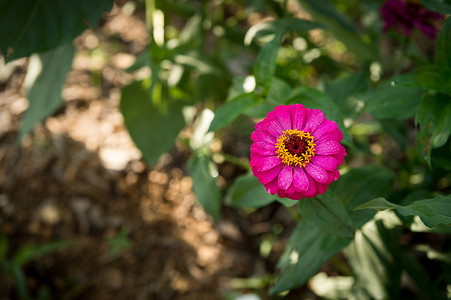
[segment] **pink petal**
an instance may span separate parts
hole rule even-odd
[[[270,135],[264,132],[259,130],[255,130],[251,135],[251,137],[252,141],[257,142],[265,142],[269,144],[274,145],[277,141],[277,139]]]
[[[316,183],[317,185],[317,189],[320,194],[324,194],[328,188],[328,184],[323,184],[318,182]]]
[[[344,158],[346,155],[346,151],[344,147],[342,145],[341,148],[340,152],[332,156],[337,160],[338,164],[339,165],[340,165],[344,162]]]
[[[308,173],[307,176],[307,177],[309,181],[309,187],[307,191],[306,191],[304,195],[306,198],[310,198],[314,197],[319,194],[318,193],[316,185],[316,183],[313,179]]]
[[[264,119],[264,120],[256,124],[255,127],[258,130],[260,130],[267,133],[277,139],[283,132],[284,129],[281,126],[279,122],[275,119]]]
[[[321,111],[317,109],[314,109],[310,114],[304,127],[305,130],[303,131],[313,132],[322,124],[325,119],[324,113]]]
[[[279,173],[282,169],[283,168],[283,164],[281,164],[267,171],[259,172],[255,172],[255,174],[254,174],[263,185],[267,184],[276,178]]]
[[[254,167],[256,171],[262,172],[265,171],[269,170],[275,167],[280,164],[281,164],[281,160],[276,156],[266,156],[268,157],[264,157],[256,163]]]
[[[315,139],[316,140],[320,139],[323,135],[328,133],[336,129],[338,126],[335,122],[327,119],[313,132],[313,135]]]
[[[260,161],[266,157],[268,156],[264,156],[252,151],[251,150],[250,157],[250,166],[253,167]]]
[[[340,152],[342,147],[337,141],[332,140],[317,144],[315,147],[315,155],[331,155],[336,154]]]
[[[293,183],[294,187],[297,192],[305,192],[308,190],[309,186],[309,181],[307,177],[307,176],[302,168],[298,166],[296,166],[294,170],[293,177]]]
[[[292,127],[293,129],[302,130],[304,127],[305,121],[307,116],[305,107],[301,104],[294,104],[292,107]]]
[[[276,178],[270,182],[269,183],[264,185],[267,192],[271,194],[272,195],[276,194],[279,190],[278,179]]]
[[[280,189],[284,190],[288,190],[292,182],[293,178],[293,169],[291,165],[286,165],[280,172],[278,178],[278,182]]]
[[[326,183],[328,179],[328,176],[327,171],[326,171],[322,168],[314,164],[308,163],[307,163],[305,167],[306,172],[316,181],[322,183]]]
[[[331,171],[336,170],[338,165],[338,164],[337,160],[334,157],[330,156],[326,156],[316,155],[310,158],[311,162],[320,167],[326,170]]]
[[[333,140],[339,142],[343,139],[343,135],[340,129],[338,129],[338,128],[334,130],[321,136],[321,137],[316,140],[315,139],[315,143],[319,144],[318,143],[330,140]]]
[[[275,146],[268,145],[267,143],[253,143],[251,146],[250,150],[254,152],[263,156],[270,156],[277,155],[276,152]]]
[[[284,130],[291,129],[292,129],[292,124],[290,111],[288,107],[287,106],[281,105],[282,106],[277,106],[274,111],[275,111],[276,118],[279,122]]]

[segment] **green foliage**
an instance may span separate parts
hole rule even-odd
[[[153,90],[149,89],[147,82],[134,82],[123,89],[120,106],[124,119],[125,124],[134,142],[141,151],[144,157],[149,164],[156,164],[160,156],[165,152],[170,150],[179,132],[184,127],[184,122],[181,110],[181,105],[178,103],[171,103],[165,102],[161,99],[162,87],[157,85]]]
[[[65,81],[66,75],[71,70],[73,57],[75,53],[75,49],[71,41],[58,47],[41,54],[36,54],[31,57],[29,63],[26,84],[30,85],[28,97],[30,103],[29,108],[23,117],[20,132],[20,140],[32,130],[37,123],[41,122],[61,105],[62,100],[61,95],[62,87]]]
[[[150,68],[150,76],[143,80],[135,80],[123,88],[120,105],[126,128],[148,164],[155,165],[162,154],[171,150],[176,140],[189,156],[186,160],[186,169],[192,178],[194,191],[200,204],[215,222],[220,220],[222,205],[256,210],[267,205],[290,210],[295,228],[277,265],[276,275],[245,279],[246,285],[236,285],[238,289],[249,286],[262,290],[271,280],[270,293],[275,294],[296,288],[308,282],[317,296],[352,299],[372,299],[403,298],[406,289],[425,299],[445,299],[444,287],[451,285],[451,278],[444,273],[450,269],[449,242],[439,244],[445,248],[441,252],[424,242],[416,244],[415,233],[420,231],[438,243],[447,238],[432,235],[449,231],[451,221],[450,190],[451,112],[451,19],[445,19],[434,48],[411,38],[382,32],[381,1],[325,1],[303,0],[292,3],[271,1],[248,1],[232,4],[228,1],[198,2],[168,1],[146,2],[145,11],[151,42],[128,71],[131,76],[142,67]],[[340,167],[341,177],[330,185],[326,193],[314,198],[295,201],[269,194],[249,170],[247,151],[239,151],[238,145],[250,143],[248,136],[257,119],[264,118],[276,105],[300,103],[309,108],[322,110],[327,118],[335,121],[342,132],[347,154],[344,165]],[[81,32],[84,19],[91,27],[111,5],[112,1],[98,1],[70,3],[62,0],[50,5],[41,1],[24,6],[25,0],[0,3],[0,40],[3,54],[8,60],[53,48],[30,59],[29,74],[39,57],[43,69],[29,91],[30,108],[24,116],[21,137],[54,111],[60,103],[61,88],[75,52],[69,41]],[[25,286],[21,266],[47,250],[43,248],[33,254],[26,251],[2,267],[15,278],[19,288]],[[237,139],[245,135],[244,141],[232,140],[238,154],[218,153],[212,145],[229,134]],[[118,235],[109,240],[114,256],[131,246],[124,228]],[[249,172],[243,175],[221,179],[221,161],[217,156]],[[450,13],[450,1],[422,0],[422,5],[431,10]],[[165,23],[161,32],[151,26],[157,10],[164,15]],[[440,266],[442,273],[431,279],[425,265],[432,261]],[[0,236],[0,259],[6,262],[8,241]],[[339,276],[320,275],[313,277],[324,264]],[[251,26],[251,11],[266,16]],[[313,20],[299,18],[300,6],[308,11]],[[260,252],[262,259],[268,259],[271,249]],[[331,283],[330,288],[321,288],[320,280]],[[24,10],[17,21],[13,20],[22,5]],[[61,31],[54,32],[59,19],[62,24]],[[62,9],[62,3],[73,9]]]
[[[87,28],[95,26],[102,15],[111,9],[113,4],[113,0],[84,0],[80,1],[60,0],[50,2],[46,1],[22,0],[5,0],[0,3],[0,40],[1,52],[7,61],[26,56],[33,54],[32,53],[45,51],[58,46],[61,44],[70,42]]]
[[[419,200],[405,206],[398,205],[390,202],[382,198],[377,198],[357,207],[356,209],[365,209],[369,208],[381,210],[388,209],[396,209],[402,216],[419,216],[425,225],[429,227],[433,227],[442,224],[451,225],[451,195],[447,196],[439,196],[429,199]]]
[[[221,204],[221,195],[218,187],[216,183],[216,178],[218,174],[216,166],[212,162],[210,157],[202,153],[198,153],[192,157],[188,163],[188,169],[193,181],[193,189],[196,194],[198,200],[208,214],[210,214],[215,220],[219,220]]]

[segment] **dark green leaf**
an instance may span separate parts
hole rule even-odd
[[[64,0],[45,1],[39,0],[4,0],[0,2],[0,31],[1,51],[7,62],[13,59],[30,55],[35,52],[40,52],[48,50],[61,44],[69,42],[88,28],[96,25],[103,13],[108,11],[112,8],[113,0],[82,0],[78,1]]]
[[[447,94],[451,94],[451,69],[440,65],[424,65],[426,66],[421,66],[414,71],[414,78],[416,86],[426,88],[426,89],[436,91]]]
[[[226,204],[238,207],[261,207],[275,201],[276,197],[266,192],[265,188],[251,172],[247,173],[247,174],[240,176],[234,181],[232,185],[228,190],[225,197],[225,202]]]
[[[418,287],[418,292],[422,295],[424,299],[431,299],[444,300],[448,299],[445,294],[444,290],[440,291],[435,284],[428,275],[428,271],[417,258],[407,253],[401,253],[401,262],[406,272],[413,280]]]
[[[443,26],[439,35],[436,43],[435,64],[444,68],[451,69],[451,54],[450,56],[451,50],[451,20],[449,17]],[[447,5],[448,9],[451,7],[451,2],[448,1]]]
[[[355,209],[374,209],[378,210],[395,209],[403,216],[414,216],[418,215],[425,225],[429,227],[433,227],[439,224],[451,224],[451,195],[446,196],[439,196],[429,199],[415,201],[408,205],[403,206],[392,203],[382,198],[377,198],[359,206]]]
[[[214,131],[226,126],[233,122],[235,119],[237,117],[247,109],[254,106],[258,104],[259,100],[254,94],[241,94],[235,98],[230,100],[225,103],[216,111],[215,116],[210,126],[209,131]]]
[[[357,72],[343,78],[340,78],[329,83],[326,87],[325,92],[338,106],[344,116],[354,119],[359,115],[363,107],[362,94],[367,92],[370,87],[370,79],[367,73],[361,72]]]
[[[62,88],[66,78],[67,73],[70,71],[75,51],[74,45],[70,42],[57,48],[38,55],[37,54],[31,57],[29,64],[27,76],[37,76],[33,81],[28,94],[30,104],[23,118],[20,133],[20,140],[33,129],[36,124],[42,121],[52,113],[60,106],[62,101],[61,94]],[[27,77],[27,84],[29,84],[28,79],[32,77]]]
[[[188,162],[188,169],[193,181],[193,189],[199,202],[203,207],[206,212],[212,216],[214,220],[218,220],[220,215],[221,203],[221,195],[218,187],[216,183],[217,172],[216,167],[207,155],[197,153],[192,156]]]
[[[424,94],[424,90],[420,88],[408,87],[396,84],[394,80],[390,80],[380,84],[374,92],[368,97],[366,105],[366,111],[373,115],[375,117],[381,119],[389,118],[394,119],[406,119],[414,116],[418,105],[420,103],[422,95]]]
[[[293,31],[299,34],[305,33],[307,31],[314,29],[318,29],[326,27],[323,24],[316,22],[308,20],[288,17],[280,20],[282,24],[281,26],[286,30]]]
[[[449,112],[451,108],[451,102],[448,96],[441,94],[426,94],[423,98],[418,107],[415,118],[415,123],[419,125],[419,130],[416,135],[417,143],[420,152],[424,159],[430,164],[430,156],[432,148],[436,148],[445,144],[450,133],[449,118]]]
[[[27,245],[19,249],[15,254],[13,258],[14,264],[18,266],[22,266],[30,262],[35,259],[52,253],[58,251],[66,249],[72,245],[72,243],[65,241],[57,241],[55,242],[50,242],[45,244],[39,245]]]
[[[308,87],[298,87],[293,90],[289,98],[290,99],[286,104],[300,103],[309,108],[314,109],[319,109],[324,112],[326,118],[333,121],[337,123],[339,128],[343,134],[343,138],[342,142],[347,145],[352,145],[352,138],[343,123],[343,119],[340,110],[334,101],[333,101],[325,94],[316,89]]]
[[[356,280],[356,284],[362,286],[373,299],[387,299],[390,297],[398,298],[400,277],[401,275],[401,266],[396,258],[399,252],[398,245],[400,230],[392,228],[388,229],[385,226],[383,221],[377,220],[369,223],[364,226],[361,231],[357,231],[354,241],[346,248],[344,252],[352,268]]]
[[[376,48],[363,42],[363,41],[357,34],[357,32],[351,20],[346,16],[338,11],[335,4],[329,0],[318,1],[314,0],[298,0],[303,7],[307,9],[314,19],[326,25],[336,38],[342,41],[350,51],[354,53],[357,57],[365,61],[373,61],[377,59]]]
[[[353,223],[345,207],[339,198],[329,189],[323,194],[311,199],[303,199],[299,200],[299,210],[306,221],[311,223],[315,226],[333,236],[339,236],[337,237],[352,239],[354,232]]]
[[[261,207],[266,205],[272,202],[277,201],[288,207],[292,206],[298,203],[298,201],[293,200],[285,198],[281,198],[276,195],[272,195],[267,192],[264,187],[252,173],[253,172],[248,173],[240,176],[234,181],[232,185],[228,190],[225,197],[225,203],[232,206],[239,207],[245,207],[252,208]]]
[[[266,92],[270,89],[271,80],[275,72],[276,68],[276,64],[282,36],[282,32],[278,31],[272,40],[263,46],[259,51],[255,65],[254,72],[257,87],[262,87]]]
[[[182,106],[178,103],[169,103],[169,99],[163,99],[161,93],[158,93],[158,88],[154,89],[153,96],[151,98],[148,86],[143,82],[135,82],[123,88],[120,106],[124,119],[125,124],[133,141],[140,150],[148,163],[153,164],[157,163],[159,157],[173,146],[175,139],[180,131],[184,126],[184,120],[181,112]],[[156,87],[161,87],[157,84]]]
[[[276,77],[273,77],[271,81],[270,88],[267,97],[269,101],[278,104],[284,104],[289,98],[291,92],[291,88],[289,84],[284,81],[283,80]]]
[[[352,169],[343,175],[336,181],[332,183],[330,187],[346,206],[352,220],[355,228],[359,228],[373,217],[375,212],[364,210],[354,211],[354,207],[380,196],[386,196],[391,190],[394,179],[394,173],[383,167],[378,165],[371,165],[359,168]]]
[[[317,272],[320,267],[331,257],[337,253],[349,244],[351,240],[330,235],[307,222],[301,221],[292,235],[288,244],[277,266],[280,271],[280,275],[275,285],[271,288],[270,293],[275,294],[299,286],[304,283]]]
[[[449,0],[420,0],[420,1],[422,5],[423,6],[429,10],[441,13],[442,14],[451,14],[451,1]]]

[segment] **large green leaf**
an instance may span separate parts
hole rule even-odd
[[[262,47],[259,52],[257,58],[254,69],[254,74],[256,82],[257,87],[261,87],[266,92],[270,89],[271,80],[274,75],[276,68],[276,64],[282,36],[283,35],[282,31],[278,31],[275,35],[273,39]]]
[[[52,113],[62,102],[61,93],[66,77],[72,66],[72,62],[75,51],[74,45],[70,42],[41,54],[36,54],[31,57],[29,63],[26,84],[31,86],[28,93],[28,97],[30,104],[23,118],[20,130],[20,139],[30,132],[36,124],[42,121]]]
[[[327,190],[324,194],[311,199],[301,199],[299,202],[299,210],[306,221],[311,223],[320,229],[334,236],[338,236],[344,238],[352,239],[354,235],[353,223],[345,207],[341,201],[331,190]]]
[[[354,224],[354,228],[359,228],[373,217],[375,212],[368,210],[359,210],[355,211],[354,208],[377,197],[383,196],[387,196],[391,190],[394,179],[394,174],[389,170],[379,165],[371,165],[353,169],[344,174],[336,181],[332,183],[330,187],[344,204]]]
[[[327,95],[316,89],[308,87],[298,87],[293,89],[288,101],[287,104],[300,103],[309,108],[314,109],[319,109],[324,112],[326,118],[333,121],[337,123],[339,128],[343,134],[343,138],[342,142],[347,145],[352,145],[352,138],[347,129],[345,128],[340,110],[335,102],[327,96]]]
[[[450,56],[451,50],[451,20],[449,17],[442,28],[437,40],[436,47],[435,60],[435,64],[446,68],[451,70],[451,54]],[[447,2],[448,8],[451,8],[451,2]]]
[[[245,207],[252,208],[261,207],[266,205],[272,202],[277,201],[281,202],[284,206],[291,206],[295,205],[298,201],[282,198],[281,198],[276,195],[272,195],[266,192],[265,188],[251,172],[240,176],[233,182],[233,183],[227,191],[225,198],[225,203],[232,206],[239,207]]]
[[[170,99],[163,99],[161,95],[158,91],[160,86],[157,84],[151,97],[147,82],[134,82],[123,89],[120,106],[124,119],[125,124],[129,132],[132,139],[141,152],[146,161],[151,164],[155,164],[160,156],[165,152],[169,151],[173,145],[178,134],[184,126],[184,121],[181,110],[181,106],[178,102],[169,103]]]
[[[451,68],[440,65],[435,64],[433,65],[429,65],[421,66],[413,72],[414,83],[416,86],[426,88],[426,89],[436,91],[447,94],[451,94]]]
[[[351,240],[330,235],[319,229],[309,222],[301,221],[291,236],[288,244],[276,268],[280,270],[280,274],[275,284],[270,291],[273,294],[294,288],[304,283],[317,272],[320,267],[331,257],[337,253],[349,244]]]
[[[449,0],[420,0],[420,1],[423,6],[429,10],[438,12],[444,14],[451,14],[451,1]]]
[[[437,148],[445,144],[451,132],[451,126],[449,125],[450,119],[449,117],[451,109],[451,102],[450,97],[442,94],[426,94],[423,98],[418,107],[415,118],[415,123],[419,125],[419,130],[416,135],[417,143],[420,152],[425,160],[430,164],[430,157],[432,148]]]
[[[417,107],[425,90],[421,88],[409,87],[403,86],[399,84],[396,84],[396,79],[381,83],[374,92],[370,95],[366,101],[366,111],[368,112],[378,119],[406,119],[414,116]]]
[[[446,196],[438,196],[434,198],[415,201],[408,205],[403,206],[392,203],[382,198],[377,198],[359,206],[355,209],[374,209],[378,210],[395,209],[403,216],[416,216],[418,215],[425,225],[429,227],[433,227],[440,224],[446,224],[451,225],[451,194]]]
[[[363,107],[363,100],[362,95],[368,91],[370,87],[370,79],[368,74],[364,72],[356,72],[342,78],[337,79],[328,83],[325,90],[326,94],[336,103],[345,117],[355,119],[360,113]]]
[[[228,190],[225,197],[225,203],[229,205],[240,207],[261,207],[267,205],[275,200],[275,196],[267,193],[264,187],[250,171],[249,173],[240,176],[234,181],[232,185]]]
[[[397,218],[393,215],[387,215],[386,220],[378,218],[366,224],[361,230],[357,231],[353,242],[346,248],[344,252],[352,269],[357,285],[361,286],[371,297],[371,299],[379,299],[398,298],[400,287],[401,265],[398,259],[399,248],[400,226],[394,228],[390,219]],[[385,222],[389,223],[386,226]]]
[[[225,103],[216,111],[215,116],[209,127],[209,131],[214,131],[226,126],[233,122],[236,118],[246,110],[252,107],[257,105],[259,102],[259,98],[253,94],[248,93],[242,94],[230,100]]]
[[[217,170],[210,157],[204,154],[199,153],[195,153],[188,162],[188,169],[193,181],[193,188],[196,195],[197,199],[207,213],[211,215],[216,220],[218,220],[220,215],[221,201],[221,195],[218,187],[216,183]]]
[[[113,0],[81,0],[77,1],[67,0],[55,0],[51,1],[35,0],[2,0],[0,3],[0,31],[1,51],[7,62],[16,58],[27,56],[35,52],[41,52],[55,47],[63,43],[69,42],[88,28],[96,25],[103,13],[108,11],[112,8]]]
[[[345,15],[338,11],[335,4],[329,0],[324,0],[320,1],[314,0],[298,0],[303,7],[307,9],[314,19],[328,26],[327,27],[335,37],[343,42],[350,51],[354,53],[357,57],[364,61],[374,61],[377,56],[376,48],[366,43],[357,35],[357,31],[351,20]]]

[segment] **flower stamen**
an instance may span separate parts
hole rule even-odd
[[[308,132],[300,131],[296,129],[290,129],[284,131],[279,137],[275,145],[277,154],[279,159],[281,159],[284,164],[288,165],[305,167],[306,164],[310,162],[310,157],[314,156],[315,148],[314,137]]]

